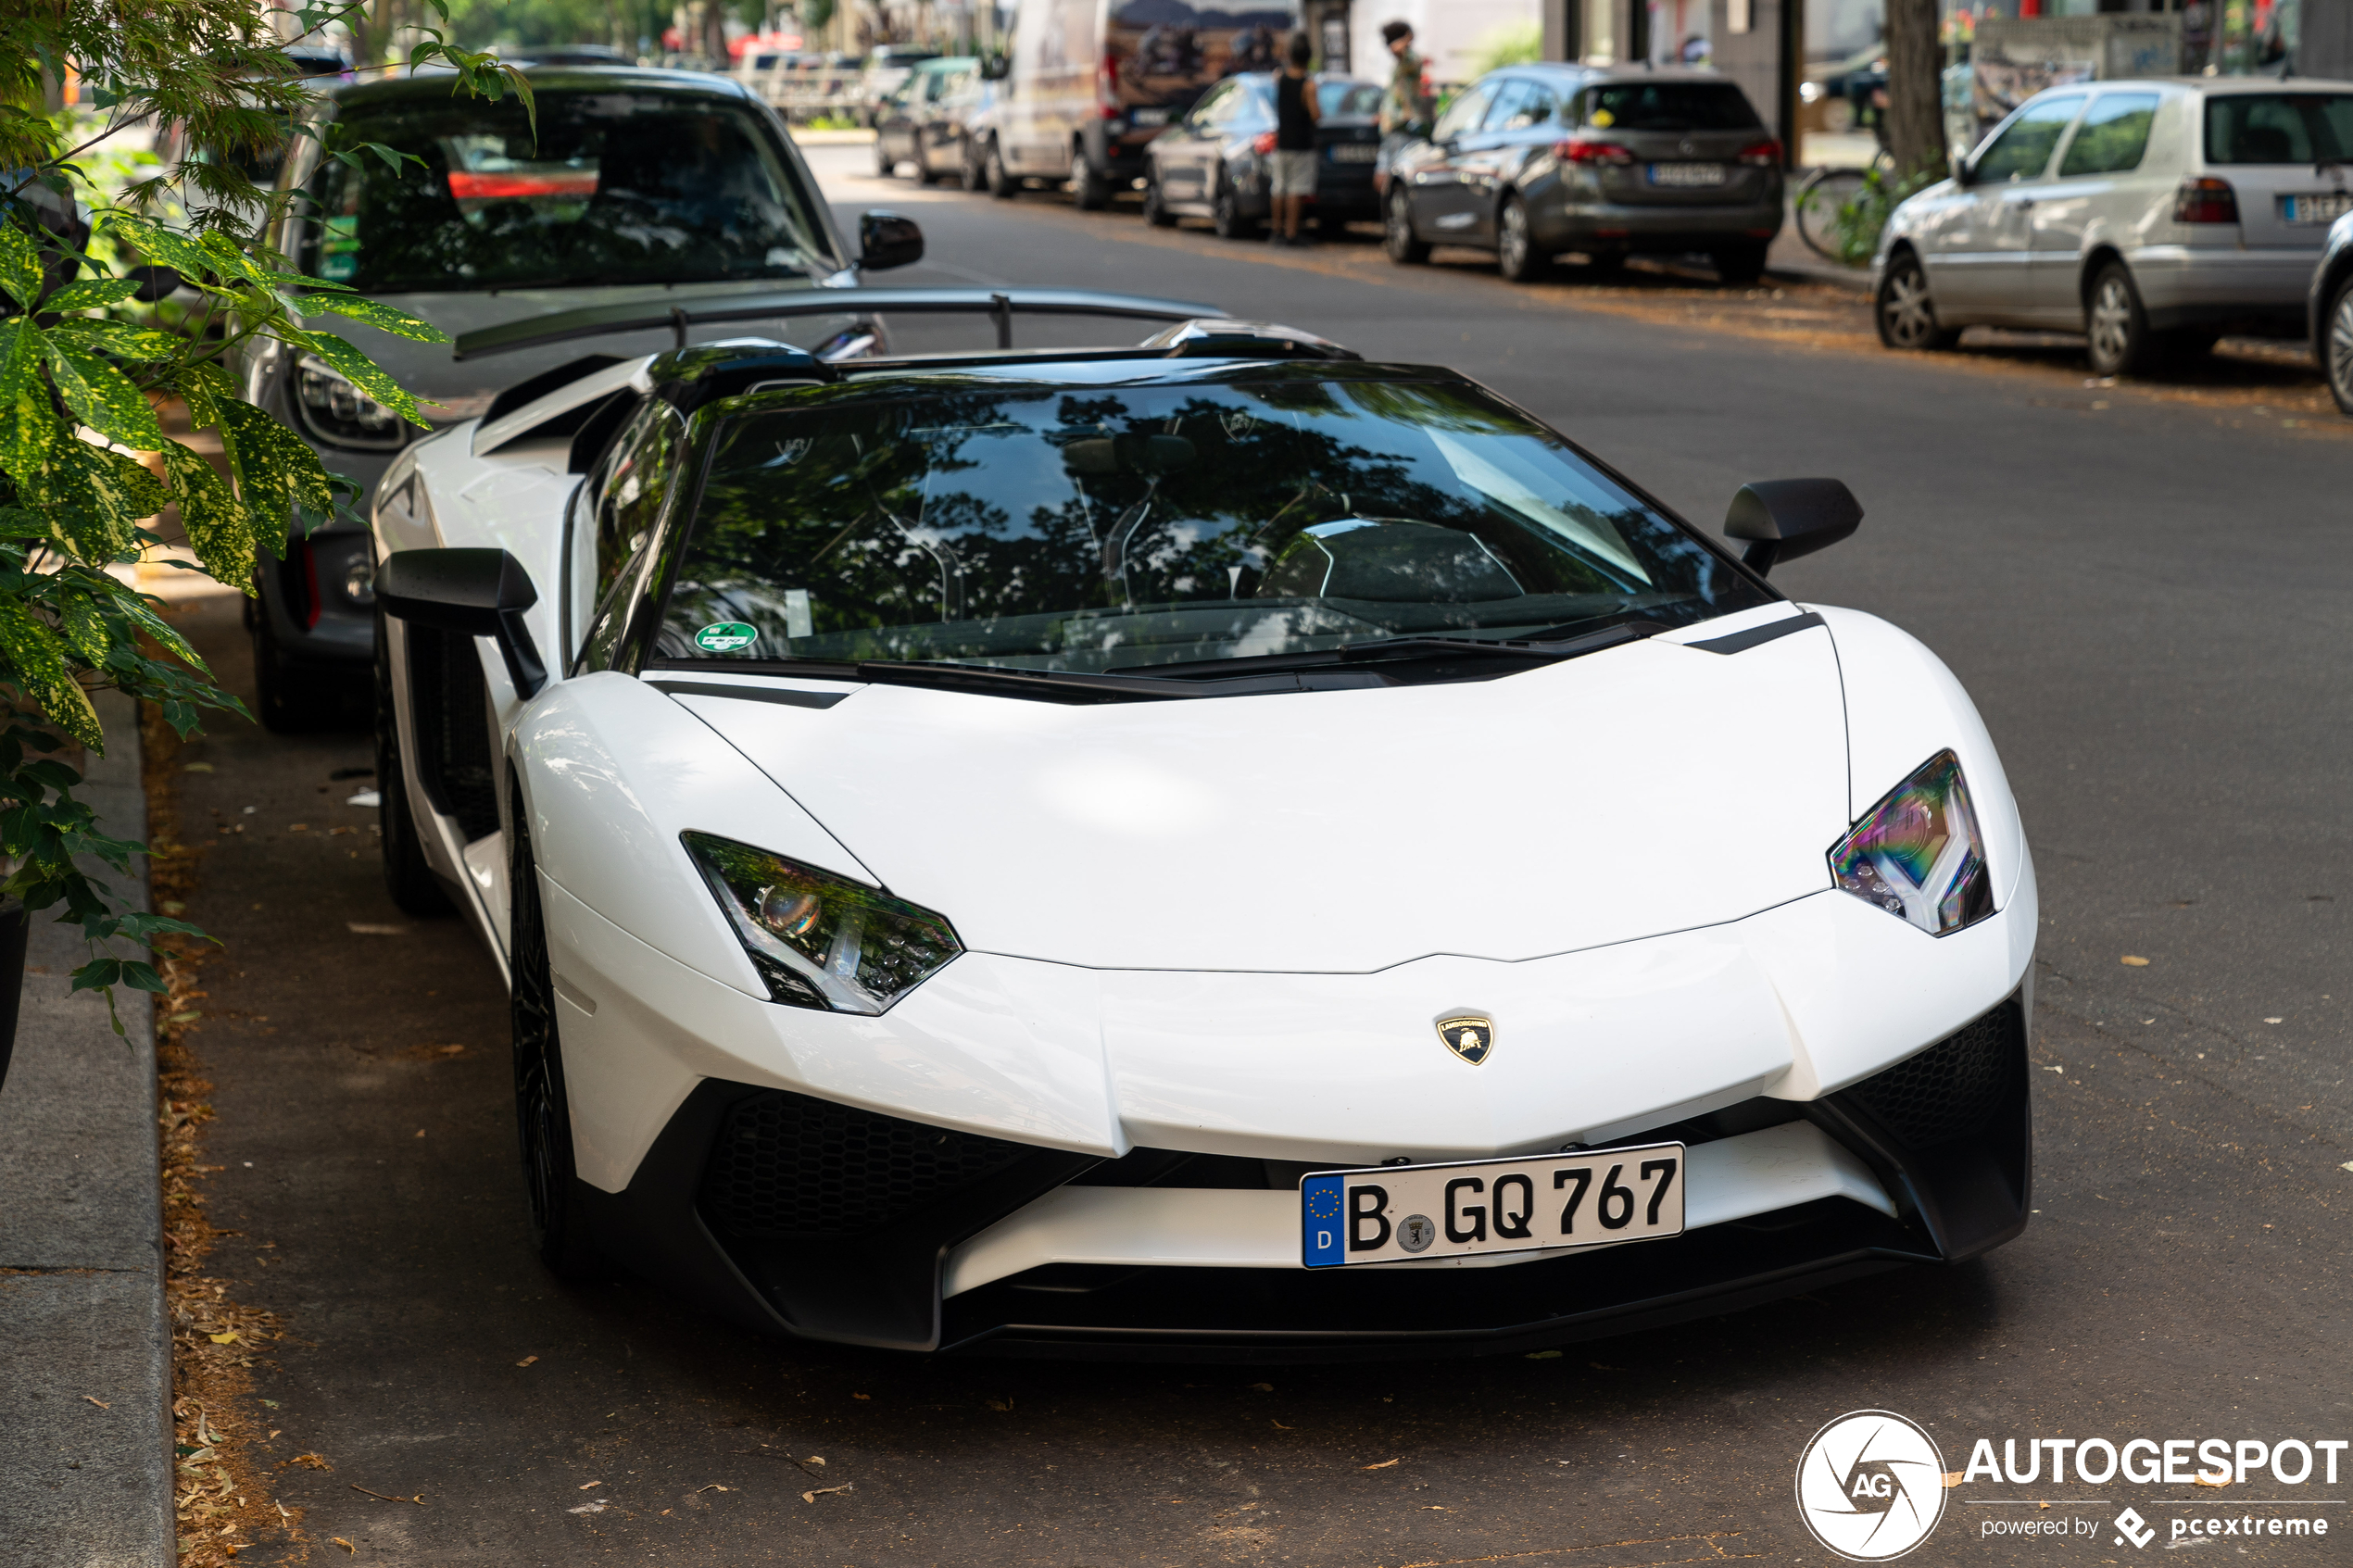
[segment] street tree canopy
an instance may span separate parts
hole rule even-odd
[[[257,188],[241,166],[319,128],[305,119],[313,97],[273,28],[287,17],[258,0],[177,0],[170,6],[125,6],[91,0],[24,0],[0,11],[0,845],[8,873],[0,892],[81,926],[92,957],[73,972],[75,989],[165,988],[143,952],[156,935],[196,928],[136,909],[75,862],[86,856],[124,875],[145,846],[107,835],[75,791],[82,775],[57,755],[73,744],[102,753],[107,742],[89,694],[108,686],[151,704],[184,736],[211,710],[244,711],[125,571],[162,542],[151,524],[172,506],[204,574],[249,594],[258,558],[283,555],[289,534],[346,508],[353,494],[292,430],[245,399],[222,358],[258,339],[318,356],[386,406],[422,424],[414,399],[333,329],[346,319],[420,340],[442,341],[437,329],[331,282],[296,273],[263,239],[285,195]],[[427,28],[409,65],[433,62],[452,72],[453,92],[531,98],[521,74]],[[140,123],[176,125],[185,157],[122,186],[101,182],[111,138]],[[158,408],[184,404],[191,427],[218,434],[226,472],[162,430]],[[302,38],[351,15],[357,4],[294,12]],[[145,305],[167,295],[194,303],[173,331]],[[328,141],[323,154],[350,162],[399,154]],[[81,104],[59,107],[67,81],[76,82]]]

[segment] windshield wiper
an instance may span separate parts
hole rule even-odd
[[[1332,657],[1346,662],[1460,654],[1554,661],[1645,638],[1672,628],[1664,623],[1636,615],[1596,627],[1591,622],[1576,622],[1513,638],[1490,638],[1418,633],[1347,645],[1334,651]]]

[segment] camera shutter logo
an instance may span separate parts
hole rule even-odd
[[[1856,1562],[1881,1562],[1904,1555],[1928,1538],[1941,1517],[1945,1499],[1943,1462],[1933,1441],[1922,1428],[1901,1415],[1882,1411],[1861,1411],[1843,1415],[1819,1430],[1806,1446],[1798,1464],[1795,1490],[1801,1518],[1816,1539],[1836,1555]]]

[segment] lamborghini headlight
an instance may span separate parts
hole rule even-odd
[[[681,836],[775,1001],[791,1006],[869,1015],[878,1015],[963,950],[947,918],[870,887],[731,840],[688,831]]]
[[[1834,884],[1938,936],[1969,925],[1994,913],[1990,877],[1969,796],[1957,757],[1949,748],[1930,759],[1880,802],[1829,853]]]

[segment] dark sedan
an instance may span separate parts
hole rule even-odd
[[[1276,112],[1273,73],[1252,73],[1230,78],[1203,95],[1188,114],[1146,147],[1144,210],[1148,222],[1170,226],[1181,216],[1207,217],[1223,238],[1246,238],[1255,233],[1271,211],[1268,157],[1275,149]],[[1380,207],[1373,181],[1380,141],[1377,122],[1381,93],[1378,84],[1328,74],[1316,78],[1319,107],[1317,187],[1310,209],[1319,226],[1334,229],[1351,220],[1378,220]]]
[[[1400,264],[1420,263],[1437,243],[1493,250],[1505,278],[1529,282],[1545,275],[1559,254],[1578,251],[1604,269],[1633,254],[1709,254],[1724,282],[1746,284],[1762,274],[1768,245],[1783,221],[1781,149],[1736,83],[1702,72],[1603,73],[1574,66],[1514,67],[1491,73],[1457,96],[1438,120],[1429,139],[1403,149],[1394,161],[1384,214],[1388,254]]]
[[[973,163],[968,147],[968,120],[993,84],[983,80],[977,56],[950,56],[924,61],[876,109],[876,173],[884,178],[895,175],[902,163],[912,162],[918,182],[928,185],[942,178],[963,179]]]

